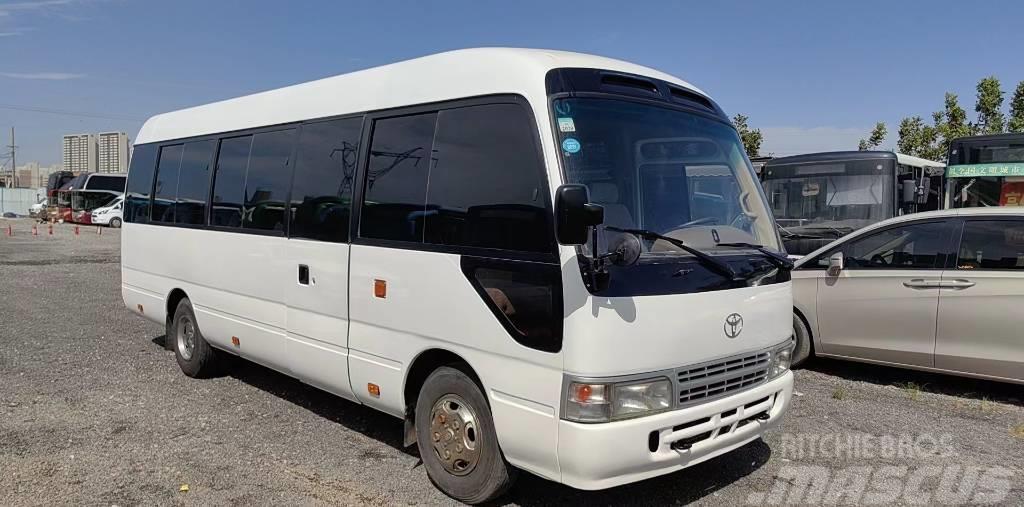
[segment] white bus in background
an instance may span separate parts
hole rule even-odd
[[[780,420],[791,399],[791,287],[788,260],[781,256],[775,225],[736,132],[722,110],[699,89],[661,72],[616,60],[564,52],[514,49],[475,49],[449,52],[156,116],[147,121],[137,136],[125,204],[122,243],[123,300],[129,309],[164,325],[181,369],[189,376],[207,375],[221,353],[239,355],[337,395],[405,419],[405,444],[417,444],[427,472],[439,489],[462,502],[479,503],[503,493],[519,469],[578,488],[598,490],[675,471],[743,446]]]

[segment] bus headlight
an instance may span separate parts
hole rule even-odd
[[[773,379],[783,374],[790,369],[792,358],[792,354],[795,343],[790,340],[787,344],[780,348],[775,350],[769,370],[769,379]]]
[[[672,407],[672,386],[668,378],[662,378],[614,383],[597,383],[569,382],[564,419],[580,422],[604,422],[642,416],[667,410]]]

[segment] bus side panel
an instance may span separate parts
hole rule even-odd
[[[409,365],[424,350],[435,348],[451,351],[466,360],[479,377],[489,400],[499,442],[507,459],[515,465],[554,480],[559,480],[557,457],[557,412],[561,382],[561,354],[542,352],[519,345],[501,325],[463,274],[459,255],[357,245],[353,245],[351,253],[350,304],[350,375],[355,393],[361,402],[395,415],[404,413],[403,386]],[[367,394],[367,383],[380,385],[380,398],[374,398]],[[383,298],[375,295],[375,280],[386,282],[386,293]]]
[[[163,323],[165,300],[175,288],[183,290],[192,302],[200,329],[211,344],[281,371],[287,371],[284,349],[285,312],[282,289],[285,277],[290,274],[284,254],[287,239],[280,237],[230,233],[175,227],[134,224],[126,224],[122,241],[123,283],[129,288],[161,296],[163,301],[151,312],[147,304],[146,316]],[[232,345],[232,337],[238,338],[239,346]]]

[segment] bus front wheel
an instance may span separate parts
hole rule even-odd
[[[454,367],[445,366],[439,368],[428,376],[418,396],[415,413],[415,421],[419,453],[430,479],[441,491],[455,499],[468,504],[482,503],[500,496],[513,484],[515,471],[505,460],[499,447],[488,403],[478,384],[464,372]]]

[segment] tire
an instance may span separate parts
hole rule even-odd
[[[792,357],[792,367],[796,367],[806,362],[812,354],[812,350],[811,335],[809,330],[801,317],[794,312],[793,319],[793,327],[794,331],[795,345]]]
[[[455,367],[443,366],[431,373],[424,383],[416,403],[415,422],[419,453],[431,482],[444,493],[457,500],[469,504],[479,504],[498,497],[508,490],[514,481],[516,472],[505,460],[499,446],[488,402],[477,383],[465,373]],[[447,460],[441,454],[446,451],[450,454]]]
[[[188,298],[184,298],[179,302],[166,337],[174,352],[178,364],[184,374],[193,378],[209,377],[214,372],[216,365],[216,353],[203,337],[199,329],[192,306]]]
[[[110,220],[108,225],[112,228],[120,228],[122,224],[122,220],[119,218],[115,217]]]

